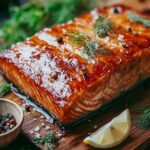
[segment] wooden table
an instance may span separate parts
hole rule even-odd
[[[48,121],[45,117],[40,116],[44,116],[33,107],[30,111],[25,111],[24,114],[24,120],[22,130],[23,135],[24,135],[30,140],[28,141],[32,141],[36,134],[36,133],[37,132],[33,133],[30,131],[34,131],[35,128],[40,127],[40,129],[39,134],[43,136],[43,135],[47,134],[48,131],[50,131],[54,132],[58,139],[58,141],[57,145],[54,149],[61,150],[89,150],[93,149],[93,148],[83,143],[83,139],[91,133],[95,131],[100,127],[109,121],[123,111],[124,109],[129,108],[131,115],[132,124],[132,128],[129,136],[122,144],[117,147],[113,149],[120,150],[118,149],[127,150],[140,149],[144,150],[146,146],[147,147],[150,146],[150,130],[143,130],[138,127],[136,121],[137,115],[135,111],[136,106],[137,107],[141,107],[146,105],[150,105],[150,82],[147,82],[143,84],[140,87],[121,98],[116,100],[115,99],[113,103],[107,105],[95,115],[91,118],[70,129],[65,129],[61,127],[56,123],[52,123]],[[23,103],[23,99],[18,97],[13,93],[11,93],[4,97],[10,99],[22,106]],[[43,149],[43,146],[39,145],[36,145],[39,147]],[[49,128],[49,130],[45,130],[47,125]],[[18,142],[16,141],[15,146],[17,147]],[[3,82],[3,79],[1,77],[0,82]],[[46,126],[42,126],[43,122]]]

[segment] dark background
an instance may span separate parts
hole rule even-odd
[[[39,149],[35,147],[22,132],[15,141],[10,145],[4,149],[2,150],[36,150]],[[20,5],[26,1],[27,0],[0,0],[0,27],[4,21],[8,19],[10,15],[9,12],[9,7],[13,5]]]
[[[9,15],[9,10],[10,6],[15,5],[20,5],[27,1],[28,0],[0,0],[0,24],[1,26],[2,22],[8,18],[10,14]]]

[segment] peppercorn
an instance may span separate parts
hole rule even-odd
[[[63,39],[62,37],[57,37],[56,39],[58,43],[62,43]]]
[[[2,134],[6,132],[7,132],[13,128],[17,125],[16,120],[13,115],[8,113],[9,114],[3,115],[0,114],[0,134]]]
[[[115,7],[113,11],[115,14],[119,14],[120,12],[119,8],[117,7]]]

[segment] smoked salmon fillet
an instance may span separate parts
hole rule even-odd
[[[95,9],[82,15],[75,19],[64,24],[58,25],[51,28],[46,28],[27,39],[14,45],[10,48],[3,51],[0,55],[0,69],[10,81],[11,81],[26,94],[41,105],[53,115],[57,119],[65,125],[70,124],[95,110],[100,108],[103,104],[108,103],[122,92],[129,90],[132,87],[138,82],[150,76],[150,31],[149,16],[145,16],[137,11],[122,5],[115,5],[99,9]]]

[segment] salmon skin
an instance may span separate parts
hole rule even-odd
[[[133,13],[146,19],[149,20],[150,16],[144,16],[138,12],[122,5],[115,5],[100,9],[95,9],[82,15],[75,19],[64,24],[58,25],[51,28],[46,28],[27,39],[14,45],[9,49],[3,51],[0,55],[0,68],[7,78],[20,88],[25,94],[29,96],[41,105],[53,115],[57,119],[65,125],[70,124],[92,112],[100,108],[102,105],[111,101],[121,93],[126,91],[133,87],[137,83],[150,76],[150,28],[138,21],[134,21],[129,17],[129,13]],[[103,22],[99,19],[104,19],[108,19]],[[98,23],[98,18],[100,22]]]

